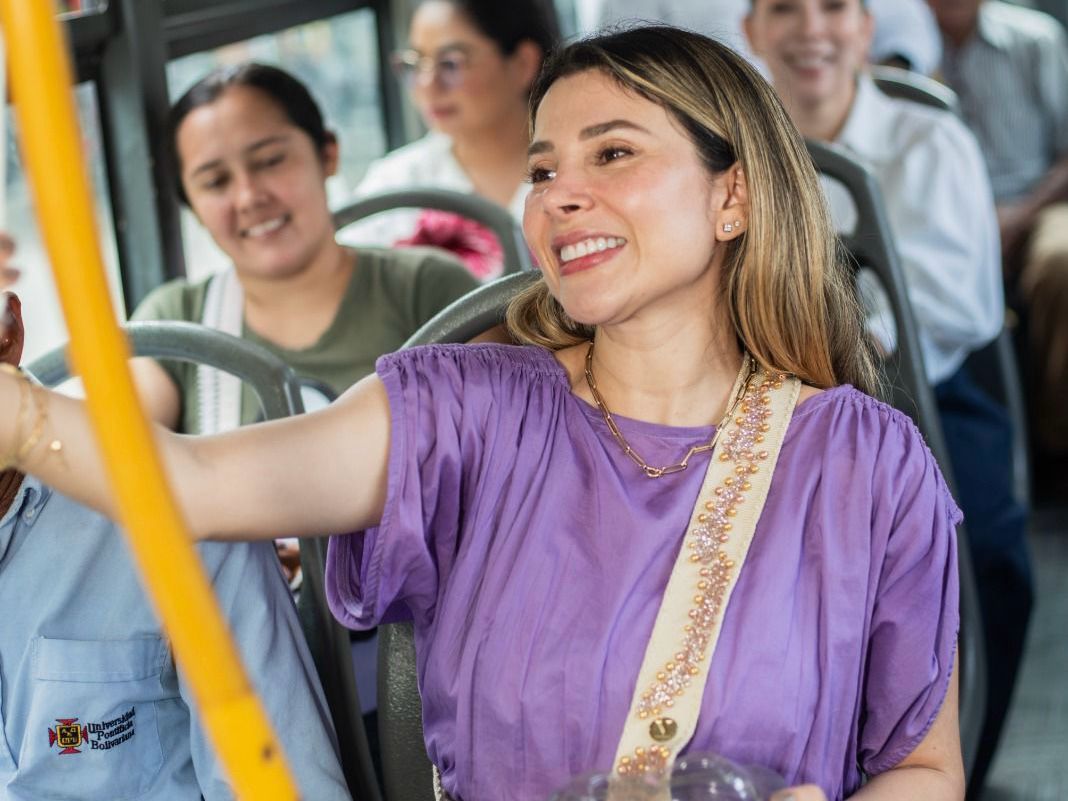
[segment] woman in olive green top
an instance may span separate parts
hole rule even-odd
[[[141,303],[133,319],[199,321],[258,343],[275,353],[301,376],[318,380],[339,393],[373,370],[377,356],[397,349],[424,321],[478,284],[457,261],[435,251],[351,249],[336,244],[324,181],[337,170],[339,144],[325,127],[318,107],[302,83],[280,69],[253,63],[215,71],[194,85],[171,109],[171,139],[180,177],[178,191],[232,262],[233,269],[192,285],[182,280],[160,287]],[[205,392],[205,386],[218,379],[216,372],[186,364],[138,359],[133,370],[153,418],[172,429],[191,433],[224,430],[256,419],[255,400],[223,378],[222,391]]]

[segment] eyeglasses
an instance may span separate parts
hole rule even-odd
[[[419,83],[437,81],[443,89],[454,89],[462,84],[470,63],[470,56],[466,51],[458,49],[449,49],[432,56],[421,54],[413,49],[395,52],[391,57],[391,65],[395,73],[407,86],[412,87]]]

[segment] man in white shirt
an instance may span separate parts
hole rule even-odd
[[[804,136],[840,145],[871,170],[881,192],[914,312],[928,379],[933,386],[965,523],[980,595],[987,645],[988,697],[984,729],[985,755],[992,753],[1021,657],[1033,592],[1026,533],[1026,512],[1014,496],[1011,469],[1012,428],[1006,412],[973,383],[964,364],[967,355],[993,339],[1002,327],[1003,303],[999,245],[993,195],[976,140],[958,119],[948,112],[882,95],[864,69],[874,22],[859,0],[830,5],[817,0],[756,0],[746,26],[755,51],[765,60],[785,107]],[[836,224],[848,208],[837,193],[828,193]]]
[[[1034,384],[1034,424],[1038,448],[1068,462],[1068,300],[1068,39],[1059,23],[1044,13],[992,0],[929,0],[944,37],[943,75],[960,97],[963,117],[977,137],[986,160],[997,204],[1007,276],[1015,285],[1027,313]]]

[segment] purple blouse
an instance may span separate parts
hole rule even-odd
[[[596,409],[571,393],[567,374],[549,351],[532,346],[429,346],[381,357],[376,368],[387,389],[393,422],[387,500],[380,527],[330,540],[326,577],[330,607],[341,622],[354,629],[410,617],[414,621],[426,745],[447,790],[465,801],[539,801],[577,774],[610,770],[650,632],[707,467],[702,459],[690,470],[651,481],[625,456]],[[691,750],[718,752],[741,763],[767,765],[792,783],[815,782],[835,801],[857,790],[862,770],[874,775],[897,764],[921,741],[938,712],[949,684],[959,622],[954,525],[961,516],[922,437],[908,417],[846,385],[814,396],[797,407],[786,436],[763,514],[725,617]],[[617,417],[627,438],[649,463],[671,463],[712,435],[713,427],[676,428]]]

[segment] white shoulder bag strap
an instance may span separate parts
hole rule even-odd
[[[237,428],[240,424],[241,404],[241,382],[237,377],[205,365],[199,365],[197,370],[198,408],[201,434],[219,433]],[[237,337],[241,337],[243,317],[243,290],[235,270],[232,266],[212,277],[209,282],[201,321],[203,325]]]
[[[696,728],[710,666],[723,619],[766,500],[779,452],[799,395],[801,382],[792,376],[770,375],[759,369],[750,378],[737,414],[723,428],[654,624],[614,762],[615,770],[620,776],[668,775],[679,751],[690,741]]]

